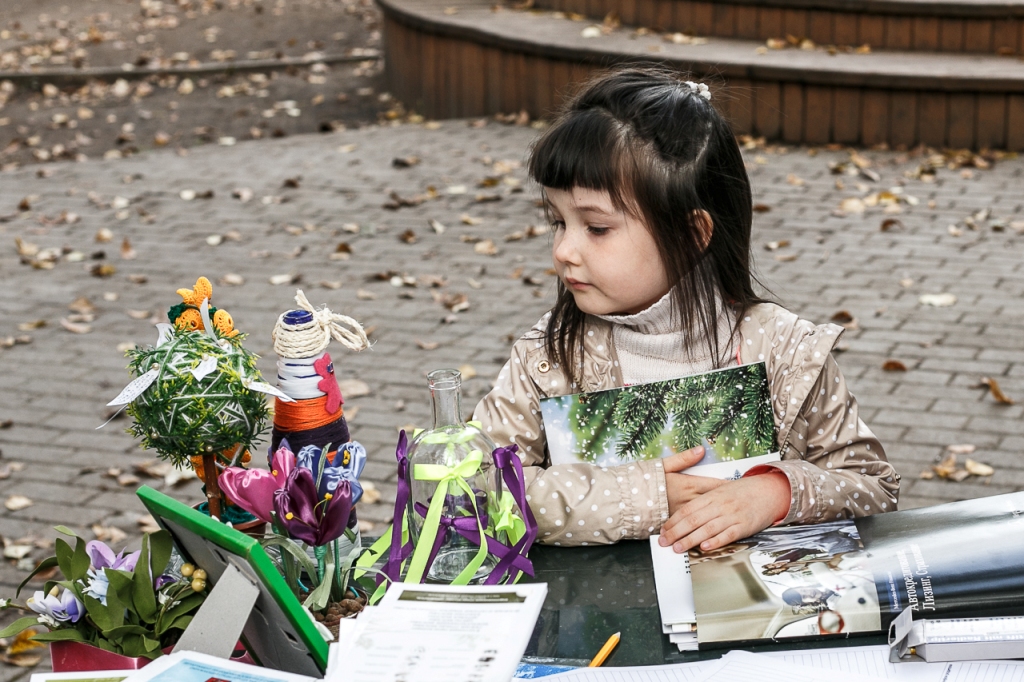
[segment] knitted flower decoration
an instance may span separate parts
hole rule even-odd
[[[211,317],[211,324],[222,336],[231,338],[240,333],[234,329],[232,316],[226,311],[212,307],[212,285],[207,277],[199,277],[191,290],[183,288],[176,290],[182,298],[182,303],[172,306],[168,313],[169,320],[177,329],[185,331],[203,331],[205,327],[200,310],[204,300],[210,302],[209,313]]]

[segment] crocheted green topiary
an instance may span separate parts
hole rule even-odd
[[[264,394],[247,387],[251,382],[261,380],[256,364],[258,357],[241,346],[244,335],[214,338],[203,332],[172,330],[165,341],[156,347],[138,348],[127,352],[130,371],[136,378],[151,370],[159,371],[155,381],[128,405],[127,411],[135,421],[128,431],[141,439],[143,447],[153,449],[179,467],[188,465],[189,458],[207,452],[220,452],[240,445],[243,452],[250,447],[266,424],[268,409]]]

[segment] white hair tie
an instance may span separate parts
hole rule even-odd
[[[709,101],[711,100],[711,96],[709,88],[706,84],[689,81],[685,81],[685,84],[689,87],[692,92]]]

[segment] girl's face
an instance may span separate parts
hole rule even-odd
[[[577,307],[585,313],[599,315],[636,313],[644,310],[668,293],[670,286],[653,237],[643,221],[616,209],[607,191],[574,188],[570,191],[545,188],[554,230],[553,259],[555,270],[566,288],[573,294]]]

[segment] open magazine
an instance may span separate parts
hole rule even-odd
[[[594,392],[546,398],[539,400],[552,464],[589,463],[610,466],[641,460],[661,458],[700,445],[705,447],[705,458],[687,473],[724,479],[737,478],[753,466],[778,460],[775,428],[765,363],[759,362],[680,378]]]
[[[709,644],[823,637],[882,632],[907,606],[913,610],[915,619],[1020,615],[1024,609],[1024,492],[1020,492],[856,519],[811,525],[772,528],[709,553],[691,552],[689,557],[696,611],[698,643]]]

